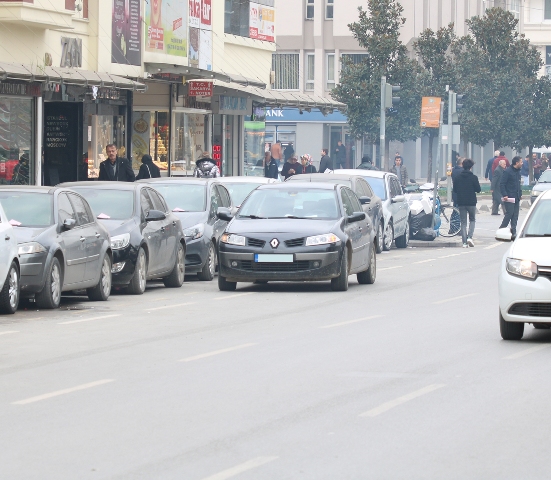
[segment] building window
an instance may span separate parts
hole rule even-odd
[[[306,56],[306,68],[305,66],[306,73],[305,90],[310,91],[314,91],[315,68],[315,55],[312,53],[308,53]]]
[[[551,20],[551,0],[545,0],[544,19],[547,20]]]
[[[334,1],[335,0],[326,0],[326,19],[331,20],[333,19]]]
[[[307,0],[306,5],[306,19],[310,19],[310,20],[314,18],[314,0]]]
[[[341,57],[341,70],[342,70],[346,69],[347,65],[355,64],[359,64],[363,62],[363,60],[367,58],[368,54],[342,54]]]
[[[332,90],[335,86],[335,53],[328,53],[326,57],[326,69],[327,75],[326,90]]]
[[[514,15],[515,19],[519,20],[520,18],[520,0],[510,0],[510,9],[509,7],[510,12]]]
[[[299,54],[273,54],[272,59],[272,69],[275,74],[275,80],[273,86],[274,89],[292,90],[299,90]]]
[[[226,33],[244,37],[249,37],[250,0],[225,0],[225,15],[224,32]]]

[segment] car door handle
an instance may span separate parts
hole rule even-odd
[[[100,238],[101,235],[98,233],[96,233],[95,236],[96,238]]]
[[[174,222],[173,220],[172,225],[175,226],[177,225],[175,220]]]
[[[80,240],[82,242],[84,242],[86,240],[84,236],[83,238],[81,235]]]
[[[11,237],[7,235],[6,234],[5,239],[6,241],[10,240]]]
[[[165,227],[161,227],[160,231],[163,232],[165,232]]]

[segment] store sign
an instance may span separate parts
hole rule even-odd
[[[182,57],[187,57],[187,31],[188,19],[187,17],[188,9],[186,5],[187,0],[173,0],[169,1],[156,0],[145,2],[145,51],[148,52],[165,54]]]
[[[207,70],[212,70],[213,57],[212,22],[212,0],[189,0],[189,56],[190,66]]]
[[[112,23],[112,33],[111,62],[120,64],[141,65],[141,4],[140,0],[113,0]]]
[[[427,128],[439,128],[440,124],[441,98],[437,97],[422,97],[422,102],[420,122],[420,126]]]
[[[40,84],[32,83],[6,83],[0,82],[0,94],[12,95],[29,96],[37,97],[42,95],[41,90]]]
[[[272,7],[266,6],[251,2],[250,4],[249,27],[249,38],[260,40],[271,42],[275,42],[275,9]]]
[[[94,100],[97,99],[116,100],[120,100],[120,90],[111,88],[102,88],[94,86],[89,87],[89,92],[92,96]]]
[[[188,96],[205,97],[212,97],[213,93],[213,83],[211,82],[191,81],[187,83],[188,87]]]

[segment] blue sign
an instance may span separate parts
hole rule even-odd
[[[309,112],[303,110],[300,114],[300,110],[295,108],[289,109],[266,108],[266,122],[271,123],[292,122],[290,123],[305,122],[330,123],[347,123],[348,121],[346,116],[336,109],[333,113],[325,116],[317,109],[313,109]]]

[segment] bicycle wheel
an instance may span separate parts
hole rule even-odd
[[[442,204],[440,214],[441,224],[439,230],[439,235],[446,237],[451,237],[455,236],[459,234],[461,229],[461,225],[459,209],[455,207],[444,205]]]

